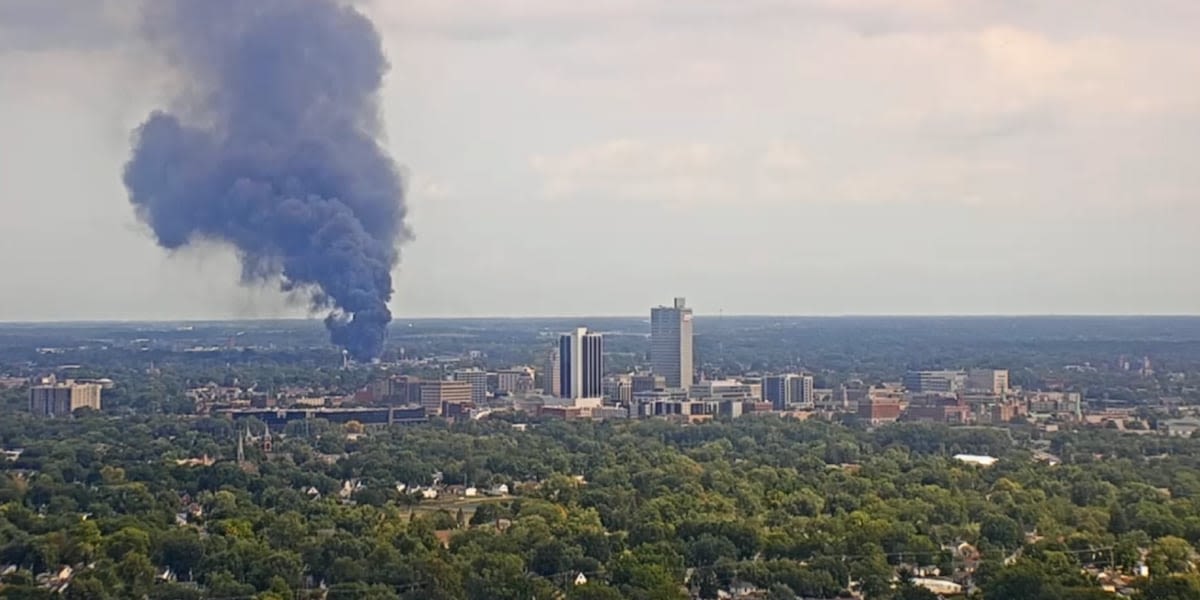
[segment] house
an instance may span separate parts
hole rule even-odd
[[[438,497],[438,490],[431,488],[427,488],[420,491],[421,497],[428,500],[435,499]]]
[[[718,599],[736,600],[752,598],[762,595],[765,591],[753,584],[745,581],[735,580],[729,586],[728,591],[724,590],[718,591]]]
[[[962,569],[967,572],[972,572],[978,567],[982,557],[980,552],[971,544],[964,542],[953,548],[953,558],[962,565]]]
[[[508,484],[500,484],[489,489],[486,493],[490,496],[501,496],[508,495],[510,491]]]
[[[512,525],[511,519],[499,518],[481,526],[484,527],[490,527],[498,532],[502,533],[509,529]]]
[[[463,497],[477,497],[479,493],[477,488],[472,486],[468,486],[463,491]]]
[[[363,490],[367,486],[357,479],[352,479],[350,480],[344,481],[342,488],[339,492],[339,496],[344,500],[348,500],[353,494]]]
[[[177,459],[174,461],[177,466],[190,467],[206,467],[211,466],[215,463],[215,459],[204,453],[201,457],[195,458]]]
[[[576,586],[584,585],[588,583],[588,579],[584,573],[580,572],[575,576],[572,583]]]
[[[54,593],[61,593],[68,587],[75,571],[72,567],[64,565],[58,571],[39,574],[36,579],[38,584]]]

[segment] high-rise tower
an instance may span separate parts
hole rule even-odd
[[[691,388],[694,374],[693,359],[693,316],[692,309],[686,307],[685,298],[676,297],[673,306],[660,306],[651,309],[651,366],[654,374],[664,376],[667,388]]]
[[[560,396],[574,400],[585,399],[600,399],[603,394],[602,381],[604,373],[603,366],[603,340],[600,334],[588,331],[587,328],[579,328],[569,334],[564,334],[560,337],[559,350]]]

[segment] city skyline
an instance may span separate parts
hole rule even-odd
[[[361,3],[379,29],[391,67],[381,97],[389,148],[407,175],[414,240],[403,248],[391,310],[400,317],[447,316],[632,315],[680,292],[702,300],[701,312],[756,315],[1196,314],[1200,280],[1190,276],[1200,243],[1189,229],[1200,217],[1197,100],[1196,4],[1179,0],[1154,0],[1131,17],[1117,5],[1072,0],[1028,11],[1021,2],[746,2],[716,7],[663,1],[573,7],[551,2],[462,4],[422,1]],[[0,272],[22,285],[0,286],[0,321],[303,317],[274,287],[243,289],[233,252],[210,244],[165,254],[138,223],[120,181],[131,129],[162,99],[169,73],[139,41],[135,20],[105,1],[74,8],[75,19],[55,19],[61,1],[6,3],[0,13],[0,134],[17,142],[1,150]],[[619,227],[623,234],[577,244],[580,230]],[[86,302],[59,292],[64,280],[89,291]],[[771,294],[758,293],[749,282],[773,281]],[[621,283],[575,294],[598,279]],[[888,294],[863,293],[885,282]]]

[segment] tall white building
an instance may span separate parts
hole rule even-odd
[[[583,399],[600,399],[603,394],[603,340],[601,335],[581,327],[569,334],[561,335],[559,344],[560,380],[559,396],[577,401]]]
[[[654,374],[664,376],[667,388],[689,389],[693,383],[693,311],[686,307],[685,298],[676,297],[672,307],[662,306],[651,308],[651,366]]]

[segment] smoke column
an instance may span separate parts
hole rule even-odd
[[[156,0],[147,4],[147,32],[174,65],[182,81],[170,111],[155,111],[134,133],[133,155],[124,170],[124,181],[139,218],[150,226],[160,246],[175,250],[197,240],[216,240],[234,246],[240,259],[244,284],[276,282],[283,291],[303,293],[316,311],[329,312],[325,320],[333,342],[361,361],[380,356],[390,315],[387,303],[393,293],[391,271],[398,262],[398,246],[407,239],[403,186],[396,165],[381,147],[377,96],[387,66],[378,32],[364,15],[333,0]]]

